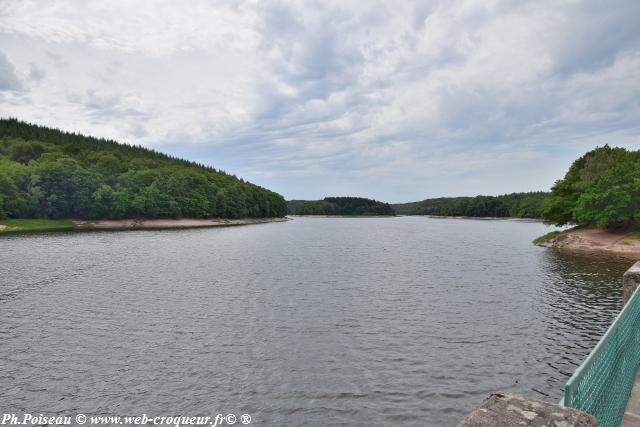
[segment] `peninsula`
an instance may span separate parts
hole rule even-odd
[[[389,204],[375,200],[357,197],[327,197],[321,200],[292,200],[287,202],[287,214],[292,215],[327,216],[395,216],[395,212]]]
[[[401,203],[391,205],[396,213],[402,215],[423,215],[437,217],[462,218],[489,218],[493,219],[504,218],[526,218],[533,219],[540,218],[542,205],[549,193],[545,192],[526,192],[524,193],[514,193],[497,196],[490,196],[480,195],[473,197],[444,197],[427,199],[417,202]]]
[[[586,153],[574,162],[563,179],[557,181],[543,206],[542,215],[545,222],[559,226],[573,225],[577,227],[562,232],[558,231],[550,233],[535,240],[538,245],[582,252],[605,253],[635,257],[640,256],[640,151],[629,151],[623,148],[613,148],[606,145]]]
[[[0,232],[100,228],[164,228],[227,225],[264,222],[286,215],[287,205],[281,195],[209,166],[181,159],[149,149],[67,132],[10,119],[0,119]]]

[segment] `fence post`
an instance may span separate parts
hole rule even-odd
[[[567,407],[572,407],[573,405],[573,388],[571,385],[565,384],[564,389],[564,393],[560,406]]]
[[[623,280],[623,306],[626,304],[633,294],[635,290],[640,284],[640,261],[638,261],[630,268],[624,273]]]

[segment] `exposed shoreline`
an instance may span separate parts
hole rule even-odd
[[[448,216],[426,215],[405,215],[408,216],[424,216],[429,218],[440,219],[450,219],[469,220],[502,221],[528,222],[543,222],[542,218],[530,218],[508,217],[481,217],[459,216]]]
[[[533,222],[541,222],[544,220],[537,218],[500,217],[477,217],[455,216],[418,215],[405,215],[401,214],[395,215],[299,215],[289,214],[288,217],[297,218],[295,217],[308,218],[382,218],[405,217],[423,217],[437,219],[475,220],[494,221]]]
[[[559,249],[582,254],[613,255],[628,258],[640,259],[640,233],[631,231],[621,232],[614,232],[606,230],[589,228],[575,228],[558,233],[536,243],[541,246]]]
[[[74,220],[73,223],[80,229],[88,228],[99,230],[145,229],[174,229],[197,228],[244,225],[257,224],[288,221],[287,217],[276,217],[272,218],[253,218],[231,219],[197,219],[193,218],[173,219],[134,219],[82,221]]]
[[[230,219],[219,218],[211,219],[184,218],[182,219],[129,219],[111,220],[107,219],[99,220],[78,220],[76,219],[64,220],[65,225],[58,225],[59,221],[51,220],[52,226],[48,228],[46,224],[40,227],[34,228],[0,224],[0,234],[60,231],[115,231],[138,230],[157,230],[180,229],[234,226],[280,222],[291,220],[286,217],[273,217],[271,218],[252,218]]]
[[[289,214],[288,217],[295,218],[391,218],[399,216],[397,215],[307,215]]]

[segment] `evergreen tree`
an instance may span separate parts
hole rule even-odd
[[[198,218],[227,217],[232,218],[281,216],[286,214],[286,203],[280,195],[229,175],[219,170],[143,148],[25,123],[14,119],[0,119],[0,216],[12,218],[53,218],[74,217],[87,219],[140,217],[157,218],[193,217]]]

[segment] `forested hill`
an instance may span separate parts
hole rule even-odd
[[[395,215],[395,212],[389,204],[366,198],[350,197],[328,197],[321,200],[292,200],[287,202],[288,213],[294,215],[326,215],[349,216],[382,216]]]
[[[469,217],[505,217],[528,218],[541,218],[543,201],[550,195],[545,192],[529,192],[527,193],[515,193],[497,196],[456,197],[427,199],[423,201],[392,205],[397,214],[406,215],[462,216]]]
[[[138,146],[121,144],[111,140],[99,139],[26,123],[13,119],[0,119],[0,217],[19,218],[82,218],[86,219],[107,218],[213,218],[270,217],[286,215],[287,204],[280,195],[210,167],[180,159]]]

